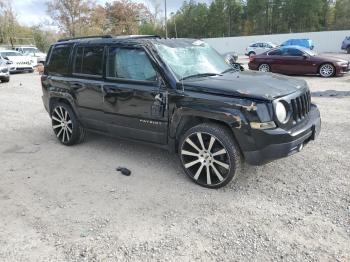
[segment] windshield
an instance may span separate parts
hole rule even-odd
[[[23,48],[23,52],[26,53],[36,53],[40,51],[36,48]]]
[[[204,42],[199,40],[181,39],[182,40],[156,42],[155,46],[159,54],[166,64],[168,65],[179,80],[193,76],[202,76],[220,74],[232,68],[225,62],[223,57],[217,53],[214,49]]]
[[[10,52],[0,52],[0,53],[2,57],[15,56],[22,56],[22,54],[18,52],[12,52],[8,51]]]

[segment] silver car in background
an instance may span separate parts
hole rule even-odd
[[[1,82],[9,82],[10,80],[10,73],[9,66],[10,62],[0,57],[0,78]]]
[[[250,44],[246,49],[245,55],[247,55],[248,56],[261,54],[273,48],[277,48],[275,47],[279,46],[275,44],[270,42],[257,42]]]

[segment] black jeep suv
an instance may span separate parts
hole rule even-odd
[[[202,186],[213,188],[222,187],[236,177],[241,161],[257,165],[298,152],[319,133],[321,121],[319,111],[311,101],[310,91],[305,81],[274,74],[248,71],[238,72],[227,64],[219,54],[207,44],[200,40],[186,39],[164,39],[154,36],[137,36],[121,37],[102,36],[59,40],[50,48],[42,78],[43,98],[44,105],[52,120],[52,127],[59,141],[65,145],[72,145],[83,140],[86,130],[94,131],[124,138],[140,141],[162,147],[178,153],[185,172],[191,179]]]

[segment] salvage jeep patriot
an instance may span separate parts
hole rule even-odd
[[[50,115],[53,130],[59,141],[65,145],[72,145],[82,141],[87,130],[139,141],[165,148],[178,153],[184,170],[191,179],[200,185],[211,188],[222,187],[236,177],[241,161],[256,165],[264,164],[272,160],[288,156],[299,151],[319,134],[321,122],[319,111],[311,101],[310,91],[305,81],[269,73],[246,71],[238,72],[227,64],[223,58],[207,44],[200,40],[186,39],[164,39],[154,36],[135,36],[121,37],[101,36],[58,40],[50,49],[42,78],[43,98],[44,106]]]

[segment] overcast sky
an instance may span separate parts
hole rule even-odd
[[[45,22],[50,20],[46,13],[46,3],[45,5],[46,0],[12,0],[12,4],[18,20],[20,24],[30,26]],[[167,10],[168,16],[171,12],[175,12],[182,4],[184,0],[167,0],[167,6],[168,12]],[[156,1],[161,2],[161,7],[164,11],[164,0],[134,0],[134,2],[138,2],[143,3],[151,9],[152,9],[152,3]],[[106,2],[113,2],[113,0],[97,0],[95,1],[103,5]],[[196,2],[203,2],[210,3],[212,0],[199,0]]]

